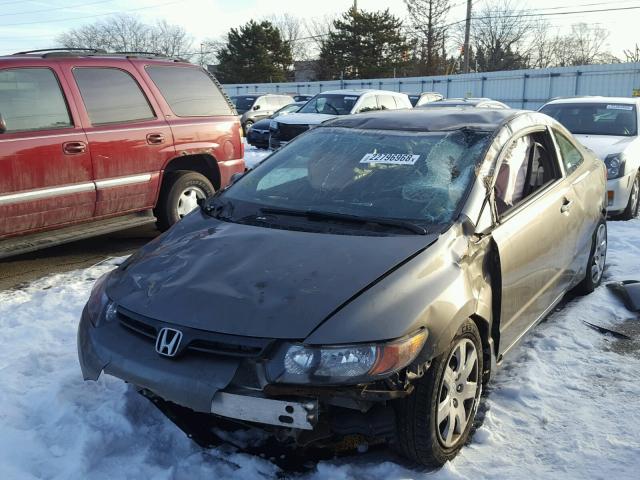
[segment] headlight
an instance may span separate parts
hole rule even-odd
[[[607,168],[607,179],[615,179],[624,176],[625,164],[626,159],[624,153],[609,154],[605,159],[605,164]]]
[[[329,346],[307,346],[296,344],[288,345],[284,353],[276,362],[280,367],[272,365],[268,369],[270,378],[281,383],[329,384],[344,383],[357,383],[361,381],[371,381],[402,369],[413,361],[421,350],[427,338],[427,333],[424,329],[410,337],[382,344],[364,344]]]
[[[271,120],[269,124],[270,131],[271,130],[278,130],[278,122],[275,120]]]
[[[110,300],[106,293],[106,284],[109,273],[106,273],[97,279],[94,285],[87,304],[87,313],[92,324],[95,327],[99,326],[102,320],[111,321],[116,318],[117,311],[114,302]]]

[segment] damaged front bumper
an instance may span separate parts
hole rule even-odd
[[[314,439],[334,434],[391,435],[394,428],[393,413],[389,401],[409,395],[413,387],[409,384],[374,383],[335,387],[292,386],[271,384],[264,377],[264,367],[259,360],[191,352],[174,359],[158,355],[149,337],[135,333],[117,321],[93,327],[85,308],[78,328],[78,350],[80,365],[85,380],[97,380],[102,372],[119,378],[134,385],[149,398],[156,397],[200,413],[212,414],[243,423],[260,424],[265,428],[276,427],[296,432],[295,437]]]

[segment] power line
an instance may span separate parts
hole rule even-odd
[[[51,19],[42,21],[24,22],[9,24],[2,24],[0,27],[19,26],[51,23],[56,22],[65,22],[74,20],[78,20],[90,18],[95,18],[105,16],[115,15],[120,13],[124,13],[145,10],[183,2],[185,0],[174,0],[168,2],[141,7],[132,9],[128,9],[100,14],[89,15],[69,18],[57,19]]]
[[[46,12],[75,8],[90,6],[98,4],[107,3],[115,1],[116,0],[101,0],[92,2],[65,6],[37,10],[33,10],[24,12],[18,12],[6,13],[0,14],[0,17],[13,16],[25,15]]]

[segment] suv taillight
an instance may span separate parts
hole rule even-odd
[[[245,154],[245,142],[244,140],[242,127],[240,123],[238,123],[238,133],[240,140],[240,148],[241,158],[244,158]]]

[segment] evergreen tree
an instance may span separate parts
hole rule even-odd
[[[370,13],[356,10],[352,8],[338,19],[333,22],[333,28],[321,45],[319,65],[319,72],[322,79],[345,79],[391,77],[394,73],[398,76],[404,75],[404,70],[408,63],[411,47],[406,38],[401,32],[402,21],[389,13],[388,9],[384,11]]]
[[[287,76],[293,62],[290,43],[283,40],[279,30],[269,21],[256,22],[252,20],[237,29],[233,28],[229,31],[226,44],[218,52],[219,64],[217,74],[218,78],[225,83],[242,83],[281,82],[287,80]]]

